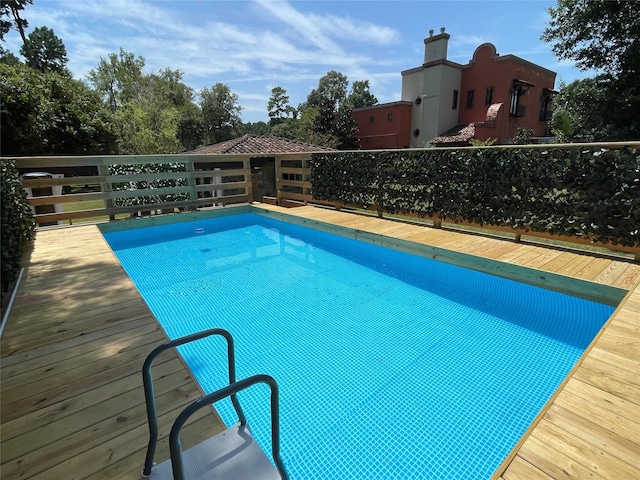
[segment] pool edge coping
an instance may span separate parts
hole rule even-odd
[[[268,218],[285,221],[299,226],[303,226],[403,252],[516,281],[616,307],[624,300],[629,290],[573,277],[522,266],[435,246],[344,226],[318,220],[314,220],[253,204],[242,204],[237,206],[231,206],[170,215],[137,219],[127,219],[96,225],[102,234],[117,231],[179,223],[246,213],[252,213]]]

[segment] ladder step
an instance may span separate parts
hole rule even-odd
[[[235,479],[280,480],[280,475],[277,470],[257,444],[252,436],[248,425],[242,426],[238,424],[183,452],[183,459],[185,479],[219,479],[230,480]],[[150,476],[151,480],[173,480],[171,462],[168,460],[153,467]]]

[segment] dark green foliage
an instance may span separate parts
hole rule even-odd
[[[267,106],[270,119],[270,125],[273,126],[283,122],[289,115],[293,115],[294,119],[297,112],[294,108],[289,105],[289,98],[284,88],[277,86],[272,89],[272,93]]]
[[[27,202],[26,195],[19,178],[19,174],[13,161],[3,160],[0,164],[1,201],[0,205],[1,215],[1,279],[3,296],[11,283],[15,280],[20,267],[20,262],[24,248],[27,242],[32,239],[35,231],[35,224],[32,212]]]
[[[640,138],[640,124],[637,120],[636,109],[629,110],[627,103],[631,100],[632,88],[625,88],[620,93],[621,83],[612,81],[604,74],[597,77],[574,81],[568,84],[560,84],[560,94],[554,100],[553,115],[560,118],[552,118],[551,127],[553,132],[561,141],[570,140],[574,138],[584,141],[609,141]],[[572,135],[565,135],[568,131]]]
[[[116,153],[115,133],[110,122],[110,115],[103,107],[98,95],[80,82],[56,73],[43,73],[23,65],[12,65],[0,64],[0,89],[2,93],[1,104],[0,132],[3,156],[58,155]]]
[[[109,168],[109,175],[132,175],[150,173],[168,173],[185,172],[185,165],[180,163],[168,163],[166,164],[134,164],[112,165]],[[112,184],[112,191],[123,191],[186,186],[187,182],[186,178],[172,178],[172,179],[145,181],[133,181],[124,183]],[[116,200],[116,206],[123,206],[144,205],[173,202],[188,200],[188,193],[175,193],[171,194],[148,195],[128,198],[121,198]]]
[[[271,132],[271,126],[265,122],[261,121],[253,123],[250,122],[242,124],[241,129],[242,134],[250,134],[262,136],[268,136]],[[291,119],[284,119],[283,123],[288,120]],[[280,126],[282,123],[278,123]]]
[[[0,63],[11,65],[15,65],[21,63],[20,59],[11,52],[7,50],[1,45],[0,46]]]
[[[0,0],[0,40],[4,40],[4,36],[12,29],[18,30],[24,42],[25,38],[24,30],[28,27],[28,23],[26,19],[21,18],[21,13],[25,6],[33,3],[33,0]]]
[[[583,70],[594,69],[602,70],[606,73],[617,77],[621,75],[631,75],[639,73],[640,65],[640,3],[636,1],[626,0],[557,0],[557,7],[548,9],[550,20],[542,35],[543,40],[552,43],[552,51],[559,59],[569,59],[575,61],[577,67]]]
[[[640,246],[640,152],[630,147],[616,150],[593,146],[571,146],[561,147],[556,145],[542,148],[522,148],[436,149],[404,151],[330,153],[314,154],[312,160],[312,191],[315,198],[366,208],[375,205],[390,213],[402,213],[489,225],[506,226],[521,230],[590,238],[600,242],[633,246]]]
[[[28,66],[42,72],[54,72],[71,76],[66,67],[68,61],[66,49],[61,39],[55,35],[54,31],[46,27],[39,27],[32,31],[28,36],[23,46],[21,47],[20,52],[25,58]]]
[[[357,132],[357,127],[352,116],[352,107],[347,100],[348,79],[341,72],[329,71],[326,75],[320,78],[318,88],[312,90],[303,109],[302,116],[306,115],[304,109],[313,111],[313,122],[311,128],[318,137],[323,140],[320,144],[334,147],[341,150],[353,149],[357,147],[354,136]]]
[[[628,0],[558,0],[555,8],[548,9],[550,18],[542,36],[543,40],[551,43],[553,53],[561,60],[573,60],[578,69],[585,70],[593,69],[600,73],[593,79],[576,81],[561,89],[561,96],[556,104],[564,103],[568,114],[576,121],[576,136],[589,137],[596,141],[621,140],[635,140],[640,138],[640,84],[638,80],[640,67],[640,2]]]
[[[202,113],[205,133],[205,138],[209,145],[229,140],[240,136],[239,130],[242,122],[240,116],[242,109],[238,103],[238,95],[232,92],[228,86],[218,82],[211,89],[203,88],[200,92],[200,105]]]
[[[524,145],[533,143],[531,139],[535,133],[533,129],[523,128],[518,128],[515,135],[511,140],[511,144]]]
[[[361,81],[354,81],[351,90],[346,100],[353,109],[376,105],[378,103],[378,99],[370,92],[369,80],[365,80]]]

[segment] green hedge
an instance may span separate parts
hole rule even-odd
[[[173,173],[186,171],[185,165],[180,163],[167,163],[165,164],[123,164],[111,165],[109,168],[109,175],[130,175],[150,173]],[[119,207],[126,206],[155,204],[162,203],[188,200],[189,196],[185,193],[178,193],[174,194],[149,195],[127,198],[117,198],[114,204]],[[138,190],[158,188],[169,188],[183,186],[187,186],[187,180],[183,178],[172,179],[118,183],[111,185],[113,191]]]
[[[1,214],[1,285],[3,298],[9,286],[16,278],[24,248],[27,242],[33,238],[35,230],[35,223],[31,209],[28,204],[26,195],[19,178],[19,174],[13,161],[3,161],[0,164],[1,202],[0,206]]]
[[[473,222],[481,225],[508,226],[522,230],[588,238],[613,245],[640,246],[640,152],[631,146],[610,148],[600,145],[551,145],[547,146],[407,150],[368,152],[320,153],[312,155],[312,193],[314,198],[367,208],[373,205],[389,213],[405,213],[426,217]]]

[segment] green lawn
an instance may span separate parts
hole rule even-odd
[[[74,202],[62,204],[64,212],[68,212],[98,209],[105,208],[104,201],[102,200],[94,200],[92,201]],[[76,219],[75,222],[78,223],[93,222],[98,221],[109,220],[109,215],[104,215],[102,216],[98,216]],[[129,214],[125,213],[116,215],[116,219],[128,218]],[[70,224],[74,221],[66,220],[65,219],[64,224]]]

